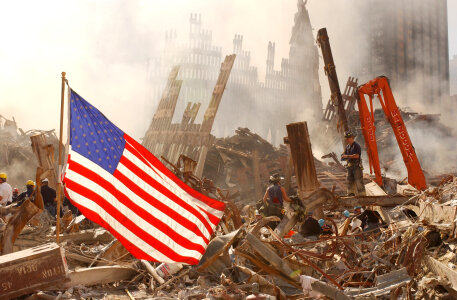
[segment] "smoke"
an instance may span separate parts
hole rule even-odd
[[[11,1],[3,5],[1,21],[3,45],[0,49],[0,86],[1,114],[9,118],[14,116],[22,128],[52,129],[58,128],[60,99],[60,73],[65,70],[71,87],[106,114],[114,123],[137,139],[143,136],[149,124],[159,99],[150,95],[148,76],[151,61],[161,55],[164,51],[164,31],[170,29],[175,29],[181,42],[185,43],[189,28],[188,21],[191,13],[202,13],[202,26],[212,30],[213,44],[222,47],[222,56],[232,53],[232,41],[235,34],[243,34],[243,49],[251,52],[251,65],[258,67],[258,79],[264,80],[268,40],[276,44],[275,69],[280,69],[281,58],[288,58],[290,36],[294,15],[297,10],[296,1],[272,0],[195,0],[191,1],[183,0],[129,1],[125,0],[31,1]],[[347,77],[364,68],[368,57],[364,24],[376,15],[360,16],[365,4],[360,0],[309,0],[307,5],[315,38],[318,28],[326,27],[329,35],[341,88],[344,89]],[[235,107],[229,115],[219,115],[215,123],[230,119],[234,127],[254,123],[253,130],[265,137],[269,134],[267,129],[256,124],[255,120],[267,118],[262,113],[266,108],[276,110],[294,110],[286,103],[251,104],[247,112],[237,112]],[[324,107],[330,94],[327,79],[323,71],[323,63],[320,59],[319,75]],[[431,108],[420,107],[415,98],[405,99],[397,98],[398,105],[426,111]],[[449,1],[448,18],[452,24],[456,11],[456,3]],[[454,28],[450,28],[451,48],[456,52]],[[312,110],[302,112],[301,119],[312,120]],[[282,140],[281,132],[273,132],[275,143]],[[217,135],[229,135],[230,131],[218,130]],[[290,121],[270,119],[270,122],[288,123]],[[210,86],[207,95],[202,96],[209,100],[212,90]],[[230,105],[222,100],[221,110]],[[361,82],[372,78],[359,78]],[[388,9],[388,4],[378,9]],[[315,124],[307,124],[312,128]]]
[[[457,172],[457,153],[455,150],[455,135],[448,128],[437,126],[432,126],[424,121],[423,123],[418,123],[408,127],[408,132],[423,170],[432,175],[436,174],[451,173]],[[397,146],[389,149],[380,149],[381,165],[387,161],[394,162],[388,167],[386,175],[396,178],[403,178],[407,176],[407,172],[400,151]],[[393,135],[391,138],[391,144],[396,145],[397,143]]]

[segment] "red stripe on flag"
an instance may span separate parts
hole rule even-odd
[[[194,215],[204,224],[210,234],[211,234],[213,230],[210,225],[207,221],[197,209],[193,207],[189,204],[178,197],[141,169],[124,156],[121,156],[120,162],[132,172],[136,174],[140,178],[158,191],[163,195],[168,198]],[[130,189],[136,193],[138,186],[123,174],[116,169],[114,176],[119,180],[131,188]],[[141,195],[137,193],[141,198],[152,197],[142,190],[142,189],[137,191],[141,193]],[[212,215],[213,219],[210,218],[210,221],[216,226],[220,219]]]
[[[139,259],[146,259],[144,260],[159,262],[159,261],[149,255],[125,238],[112,227],[107,223],[95,212],[89,209],[75,201],[71,199],[66,189],[64,189],[65,196],[71,201],[73,205],[75,205],[82,214],[92,221],[100,225],[104,228],[108,230],[115,238],[119,240],[126,249],[134,256]]]
[[[105,210],[109,214],[135,235],[164,255],[172,260],[192,264],[197,264],[198,260],[194,258],[180,255],[156,238],[148,233],[120,212],[112,205],[101,196],[89,189],[67,178],[65,182],[67,187],[71,190],[77,190],[79,194],[95,202]]]
[[[136,156],[140,159],[140,156],[144,157],[149,163],[153,165],[174,182],[188,193],[214,209],[224,212],[225,206],[223,202],[215,200],[204,195],[194,190],[181,181],[178,177],[169,170],[152,154],[145,148],[140,144],[126,134],[124,134],[124,138],[127,142],[125,145],[126,148]]]
[[[152,215],[121,192],[112,184],[98,174],[74,161],[69,169],[85,177],[101,186],[112,194],[120,202],[131,209],[145,221],[157,228],[159,230],[168,235],[167,232],[172,232],[176,233],[169,237],[177,243],[188,249],[195,250],[204,253],[205,249],[200,245],[193,242],[182,236],[166,224]],[[174,218],[175,221],[185,227],[190,229],[197,235],[202,237],[206,244],[209,242],[203,235],[196,225],[173,210],[164,205],[159,201],[149,195],[150,201],[145,200],[164,214]],[[140,189],[137,185],[133,189]],[[133,191],[132,187],[126,187]]]

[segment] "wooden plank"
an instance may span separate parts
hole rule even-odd
[[[16,297],[65,281],[67,277],[68,268],[66,262],[64,254],[64,250],[55,243],[48,244],[5,255],[0,256],[0,299],[9,299]]]
[[[308,130],[306,122],[290,123],[286,126],[288,134],[288,138],[295,172],[301,197],[305,196],[306,194],[319,188],[319,184],[316,172]]]

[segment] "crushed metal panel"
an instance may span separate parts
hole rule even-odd
[[[35,291],[51,285],[63,282],[67,279],[68,268],[64,254],[64,249],[60,247],[55,243],[50,243],[44,245],[0,256],[0,299],[9,299]]]
[[[430,256],[426,256],[425,258],[425,262],[428,268],[433,271],[436,275],[447,278],[451,284],[451,287],[456,290],[457,290],[457,272],[439,261]]]
[[[419,201],[419,210],[421,213],[421,219],[425,220],[433,224],[438,224],[443,223],[450,226],[453,222],[455,218],[456,207],[454,206],[445,205],[437,203],[430,203],[423,201]]]

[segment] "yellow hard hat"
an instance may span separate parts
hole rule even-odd
[[[26,186],[32,185],[30,186],[35,186],[35,182],[31,180],[29,180],[26,182]]]
[[[0,173],[0,177],[1,179],[5,179],[6,181],[7,177],[6,173]]]

